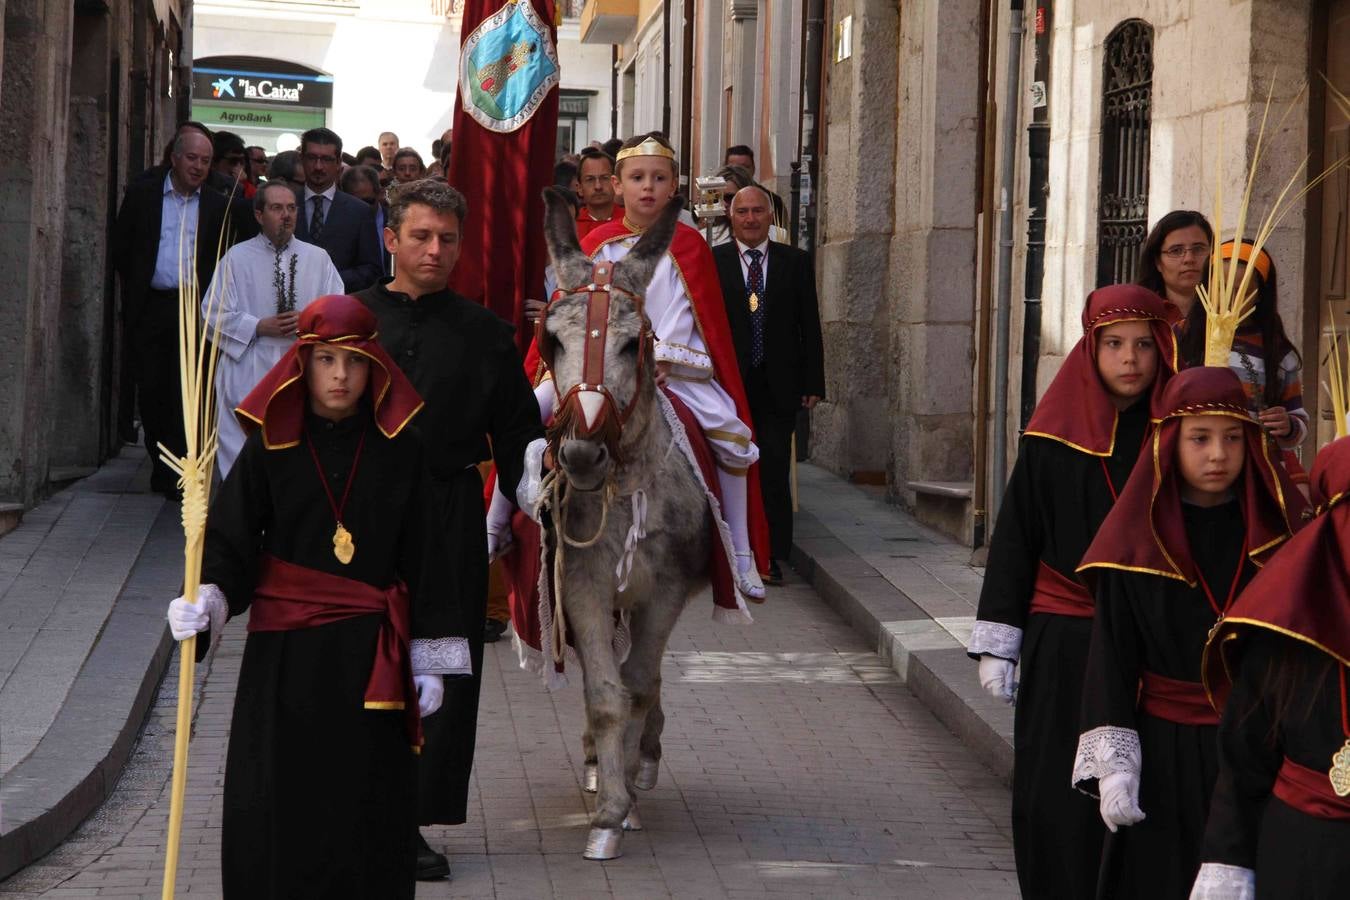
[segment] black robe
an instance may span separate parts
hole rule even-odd
[[[1105,726],[1137,731],[1142,757],[1139,805],[1147,818],[1108,837],[1098,896],[1155,900],[1186,899],[1200,863],[1200,844],[1217,772],[1216,726],[1178,724],[1138,711],[1138,686],[1143,671],[1182,681],[1200,683],[1204,642],[1218,618],[1201,586],[1151,574],[1094,568],[1097,608],[1083,689],[1082,732]],[[1223,607],[1244,547],[1245,524],[1237,499],[1211,508],[1181,505],[1191,556]],[[1239,589],[1256,573],[1253,564],[1244,561]],[[1095,779],[1083,784],[1095,792]],[[1151,540],[1146,530],[1138,539]]]
[[[248,634],[240,671],[226,761],[222,843],[223,893],[229,898],[414,897],[416,782],[415,756],[401,710],[365,710],[364,699],[383,616],[375,613],[303,629]],[[422,443],[411,427],[392,440],[381,435],[367,411],[337,423],[309,415],[305,421],[334,499],[340,502],[363,429],[366,437],[342,520],[353,536],[356,556],[345,566],[333,554],[334,517],[308,446],[267,451],[257,432],[250,437],[210,509],[201,581],[221,587],[234,617],[251,606],[262,554],[382,588],[401,578],[410,588],[412,639],[462,635],[455,603],[446,602],[447,554],[429,494]]]
[[[426,402],[416,421],[424,439],[435,494],[454,562],[452,594],[461,601],[474,676],[447,682],[442,710],[424,720],[426,743],[419,761],[418,821],[423,824],[459,824],[466,821],[468,789],[475,747],[488,583],[483,485],[475,464],[492,457],[496,463],[499,489],[514,503],[514,491],[522,474],[525,447],[543,434],[538,408],[513,339],[514,329],[489,310],[447,290],[413,299],[379,284],[356,295],[377,315],[380,341]]]
[[[1284,757],[1315,771],[1328,771],[1333,755],[1345,745],[1337,661],[1311,647],[1265,631],[1252,630],[1246,638],[1234,685],[1219,728],[1219,773],[1204,837],[1203,860],[1255,870],[1257,898],[1319,900],[1345,897],[1350,888],[1350,822],[1315,817],[1292,807],[1270,794]],[[1294,697],[1283,717],[1279,717],[1263,684],[1271,669],[1287,666],[1295,681]]]
[[[979,603],[978,621],[1005,624],[1023,630],[1018,694],[1015,708],[1012,819],[1015,857],[1021,891],[1026,897],[1073,898],[1089,896],[1097,879],[1100,850],[1104,830],[1094,802],[1068,784],[1079,732],[1081,689],[1092,619],[1029,611],[1040,561],[1070,579],[1114,501],[1111,486],[1120,492],[1134,466],[1148,427],[1149,404],[1146,398],[1120,414],[1112,456],[1106,458],[1091,456],[1058,441],[1032,436],[1024,440],[998,516]],[[1108,486],[1103,461],[1112,481]]]

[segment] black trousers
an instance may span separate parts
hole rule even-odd
[[[790,482],[791,443],[796,424],[797,408],[784,410],[774,399],[762,370],[751,370],[746,383],[747,397],[754,426],[756,443],[760,453],[759,461],[761,494],[770,532],[770,554],[776,560],[788,560],[791,551],[793,530],[793,515]]]
[[[186,452],[178,348],[178,324],[179,304],[177,291],[150,290],[137,320],[130,327],[131,346],[135,356],[133,363],[145,446],[153,464],[151,487],[158,492],[175,488],[177,477],[160,459],[159,442],[181,458]]]

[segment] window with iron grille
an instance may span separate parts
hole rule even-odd
[[[1131,19],[1119,24],[1106,39],[1104,58],[1100,193],[1098,213],[1098,267],[1096,283],[1098,287],[1132,280],[1139,251],[1147,234],[1151,110],[1152,53],[1153,28],[1143,20]]]

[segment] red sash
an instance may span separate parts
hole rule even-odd
[[[383,614],[374,661],[365,694],[364,705],[366,709],[403,710],[408,734],[414,748],[420,748],[423,742],[416,690],[412,677],[409,643],[411,630],[409,596],[402,582],[380,589],[362,582],[290,563],[272,556],[264,556],[248,622],[248,632],[271,632],[304,629],[364,615]]]
[[[1042,561],[1039,565],[1030,607],[1030,613],[1048,613],[1075,617],[1090,618],[1094,615],[1094,598],[1084,585],[1065,576]]]
[[[1306,814],[1323,819],[1350,820],[1350,796],[1338,797],[1333,790],[1327,772],[1319,772],[1296,763],[1286,757],[1278,773],[1273,789],[1273,794],[1289,806]]]
[[[1212,707],[1201,683],[1174,679],[1144,670],[1140,683],[1139,706],[1141,711],[1157,718],[1183,725],[1218,725],[1219,716]]]

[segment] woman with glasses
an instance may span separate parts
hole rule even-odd
[[[1141,250],[1134,283],[1148,288],[1163,297],[1169,305],[1170,320],[1175,324],[1185,319],[1196,300],[1196,287],[1207,276],[1209,255],[1213,244],[1213,230],[1203,214],[1192,210],[1174,210],[1163,216],[1150,232]]]

